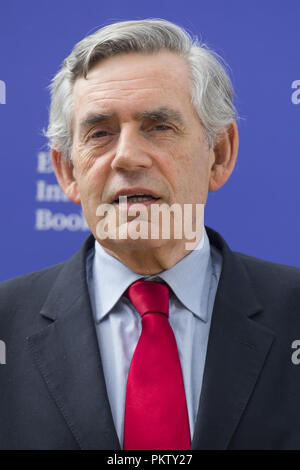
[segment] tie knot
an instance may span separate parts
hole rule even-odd
[[[129,286],[125,294],[130,300],[138,312],[142,316],[150,312],[156,312],[164,314],[168,317],[169,311],[169,290],[168,286],[162,283],[157,282],[153,281],[148,281],[138,280]]]

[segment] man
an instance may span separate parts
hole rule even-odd
[[[205,207],[208,191],[216,191],[227,181],[233,170],[238,152],[238,133],[231,85],[224,69],[211,51],[193,41],[180,27],[161,19],[118,23],[105,27],[78,43],[52,82],[52,98],[48,131],[53,165],[59,183],[70,200],[81,205],[91,233],[77,254],[64,263],[2,283],[0,295],[1,302],[0,331],[7,348],[6,364],[1,367],[1,401],[0,448],[7,449],[284,449],[300,448],[300,371],[295,350],[300,332],[300,269],[267,262],[231,251],[221,236],[203,225],[200,208]],[[152,215],[152,207],[193,208],[178,219],[179,211],[169,211],[173,224],[167,237],[163,237],[163,222]],[[188,247],[191,237],[185,232],[178,238],[175,230],[190,223],[195,240],[193,248]],[[139,227],[144,234],[151,228],[158,229],[158,236],[135,237]]]

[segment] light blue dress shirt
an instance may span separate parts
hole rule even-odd
[[[87,279],[106,384],[107,391],[116,430],[122,448],[127,377],[132,357],[141,332],[141,318],[127,297],[123,295],[129,285],[139,279],[163,281],[170,285],[169,320],[176,339],[183,376],[188,411],[191,440],[193,436],[201,389],[212,311],[222,266],[222,257],[218,250],[211,246],[207,234],[204,228],[202,240],[198,244],[199,249],[193,250],[172,267],[154,276],[145,276],[136,273],[114,257],[108,254],[97,241],[87,258]]]

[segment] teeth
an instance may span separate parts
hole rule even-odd
[[[139,202],[147,200],[150,200],[154,198],[151,196],[131,196],[127,198],[130,199],[131,202]]]
[[[124,198],[125,197],[131,202],[141,202],[147,200],[158,199],[156,198],[155,198],[150,195],[146,195],[141,193],[137,193],[136,195],[123,195],[119,196],[119,198],[114,201],[120,203],[120,198]]]

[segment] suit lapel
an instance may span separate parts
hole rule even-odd
[[[86,254],[94,240],[91,235],[84,244],[80,251],[65,263],[41,311],[41,315],[51,321],[46,327],[28,338],[29,344],[35,362],[42,376],[51,396],[62,414],[78,445],[82,449],[121,449],[114,425],[106,389],[104,377],[90,303],[86,280],[85,265]]]
[[[207,232],[211,243],[217,247],[222,253],[223,259],[223,265],[214,305],[201,393],[194,435],[191,449],[223,449],[227,448],[254,389],[259,375],[263,368],[266,357],[274,339],[274,335],[272,331],[260,324],[253,317],[261,312],[262,308],[253,291],[245,268],[237,255],[230,251],[223,239],[215,232],[207,227]]]

